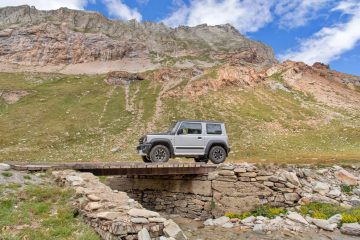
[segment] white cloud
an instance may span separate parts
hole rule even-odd
[[[191,0],[190,5],[180,4],[179,8],[162,21],[169,26],[175,27],[181,25],[193,26],[205,23],[210,25],[214,25],[230,23],[240,31],[244,33],[249,32],[255,32],[268,23],[272,21],[272,15],[270,10],[274,0],[263,1],[265,0],[228,0],[224,1],[212,0]]]
[[[344,14],[349,15],[348,21],[343,23],[338,24],[331,27],[325,27],[323,28],[308,39],[304,39],[297,50],[288,51],[287,53],[279,56],[282,60],[289,59],[297,61],[302,61],[311,64],[317,61],[328,63],[340,57],[345,52],[350,50],[356,46],[356,44],[360,42],[360,3],[355,0],[351,1],[341,1],[332,11],[340,11]]]
[[[103,0],[103,2],[107,9],[109,15],[112,17],[118,18],[124,20],[136,19],[136,20],[140,21],[142,20],[142,16],[138,11],[137,9],[133,9],[129,7],[120,0]]]
[[[279,16],[279,25],[284,28],[293,28],[297,27],[304,26],[310,21],[314,19],[319,17],[318,12],[325,7],[334,0],[281,0],[277,2],[274,10],[275,14]]]
[[[88,3],[93,2],[93,0],[87,1],[89,0],[1,0],[0,3],[0,7],[12,6],[25,5],[35,6],[37,9],[42,10],[48,10],[57,9],[61,7],[66,7],[72,9],[84,9],[84,8]]]

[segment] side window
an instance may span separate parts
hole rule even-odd
[[[188,123],[184,122],[181,126],[178,132],[178,134],[185,134],[183,135],[190,134],[201,134],[202,132],[202,128],[201,123]]]
[[[221,124],[206,124],[206,128],[207,134],[212,134],[221,135],[222,133]]]

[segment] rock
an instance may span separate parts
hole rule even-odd
[[[216,225],[221,226],[230,221],[230,218],[225,216],[223,216],[218,218],[214,220],[213,219],[213,224]]]
[[[93,194],[89,194],[88,196],[87,194],[87,198],[91,201],[99,201],[102,199],[97,196]]]
[[[340,223],[342,219],[342,215],[341,214],[338,214],[334,215],[328,219],[328,222],[331,223],[340,224]]]
[[[158,223],[163,223],[167,220],[164,218],[163,218],[159,217],[161,218],[157,217],[155,218],[149,218],[150,223],[151,222]]]
[[[234,170],[235,173],[245,173],[246,171],[246,169],[242,167],[236,167]]]
[[[66,176],[66,180],[72,182],[80,182],[84,181],[82,177],[78,176],[74,176],[70,175],[71,176]]]
[[[353,196],[350,201],[351,205],[355,207],[360,206],[360,201],[359,197],[355,196]]]
[[[313,187],[313,191],[320,193],[321,195],[325,195],[329,192],[330,188],[328,184],[320,182],[316,182],[315,186]]]
[[[245,224],[253,223],[256,219],[256,217],[252,216],[250,216],[246,218],[241,220],[242,223]]]
[[[255,224],[253,228],[253,231],[257,233],[265,233],[265,224]]]
[[[353,190],[353,194],[354,194],[358,196],[360,196],[360,188],[357,188]]]
[[[328,169],[324,168],[325,169],[321,169],[317,170],[317,173],[322,174],[324,174],[328,172]]]
[[[117,147],[115,147],[110,150],[112,153],[116,153],[121,151],[121,147],[119,146]]]
[[[221,226],[225,228],[230,228],[234,227],[234,224],[230,222],[228,222],[224,224]]]
[[[284,196],[286,201],[291,201],[295,202],[293,201],[297,201],[301,198],[300,197],[297,193],[285,193]]]
[[[149,233],[147,229],[145,228],[142,229],[142,230],[138,232],[138,240],[151,240],[150,234]]]
[[[266,186],[270,187],[274,186],[274,183],[269,181],[265,181],[262,183]]]
[[[150,221],[145,218],[137,217],[133,218],[131,218],[131,222],[137,224],[148,224],[149,222]]]
[[[96,214],[96,217],[100,219],[110,220],[114,220],[118,218],[120,218],[125,215],[124,214],[120,212],[101,212]]]
[[[332,198],[336,198],[340,196],[341,195],[341,191],[337,189],[334,189],[330,191],[327,195],[328,197]]]
[[[160,217],[160,214],[156,212],[144,209],[133,208],[128,211],[128,214],[133,217],[142,217],[146,218],[155,217]]]
[[[295,222],[301,223],[306,225],[310,225],[309,224],[305,219],[305,218],[298,213],[297,212],[293,212],[289,211],[287,215],[285,216],[289,219]]]
[[[330,231],[334,231],[337,227],[337,224],[335,223],[331,223],[327,220],[321,219],[312,219],[312,223],[314,224],[318,227],[324,230]]]
[[[187,238],[183,232],[180,228],[172,219],[168,220],[164,223],[164,227],[163,231],[166,237],[172,237],[178,240],[186,240]]]
[[[285,171],[281,173],[281,176],[285,178],[287,180],[292,184],[296,186],[301,186],[301,184],[298,178],[295,173],[291,172],[289,172]]]
[[[344,223],[340,229],[341,233],[354,236],[360,236],[360,224],[358,223]]]
[[[213,220],[214,219],[207,219],[204,223],[205,226],[213,226],[214,225]]]
[[[340,181],[345,184],[354,186],[358,185],[358,178],[344,169],[338,170],[340,171],[335,172],[335,177]]]
[[[242,177],[255,177],[258,175],[254,172],[246,172],[244,173],[243,173],[238,174]]]
[[[100,209],[102,206],[100,203],[96,202],[89,202],[86,207],[88,209],[93,211],[94,210]]]
[[[274,182],[278,182],[279,180],[279,178],[275,176],[270,176],[268,179],[269,181]]]
[[[9,164],[1,163],[0,164],[0,170],[2,171],[6,171],[11,169],[11,166]]]
[[[220,170],[219,172],[218,170],[218,175],[223,176],[231,176],[235,175],[234,171],[228,170]]]

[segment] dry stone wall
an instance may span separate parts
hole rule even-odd
[[[341,184],[357,186],[359,182],[359,169],[344,169],[338,166],[320,169],[302,168],[291,166],[285,168],[273,165],[262,167],[244,163],[236,165],[220,165],[216,171],[204,176],[124,176],[114,177],[109,180],[110,188],[125,192],[148,208],[160,211],[179,214],[186,217],[206,219],[211,216],[221,216],[226,212],[240,213],[252,210],[260,205],[266,204],[274,206],[293,207],[299,204],[304,204],[314,201],[326,202],[348,206],[360,204],[359,196],[355,194],[349,195],[342,193],[340,188]]]
[[[98,178],[90,173],[82,173],[71,170],[57,171],[52,173],[58,183],[74,188],[76,194],[76,199],[74,203],[81,216],[83,217],[84,221],[94,228],[97,233],[105,240],[126,240],[139,239],[146,240],[163,238],[161,239],[187,239],[177,224],[171,220],[166,219],[161,217],[159,213],[145,209],[140,204],[123,192],[114,191],[104,184],[100,182]]]

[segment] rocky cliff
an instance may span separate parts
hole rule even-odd
[[[26,5],[17,7],[8,7],[0,9],[0,62],[27,64],[33,65],[40,64],[70,64],[97,61],[108,61],[126,58],[150,58],[155,56],[159,58],[187,56],[196,57],[205,55],[212,60],[218,60],[231,59],[236,62],[255,63],[261,66],[272,64],[276,62],[272,49],[264,44],[250,40],[239,33],[236,29],[229,25],[210,26],[204,25],[193,27],[179,27],[174,29],[166,27],[165,25],[148,22],[140,23],[134,20],[128,21],[120,21],[110,20],[98,13],[73,10],[63,8],[51,11],[41,11]]]

